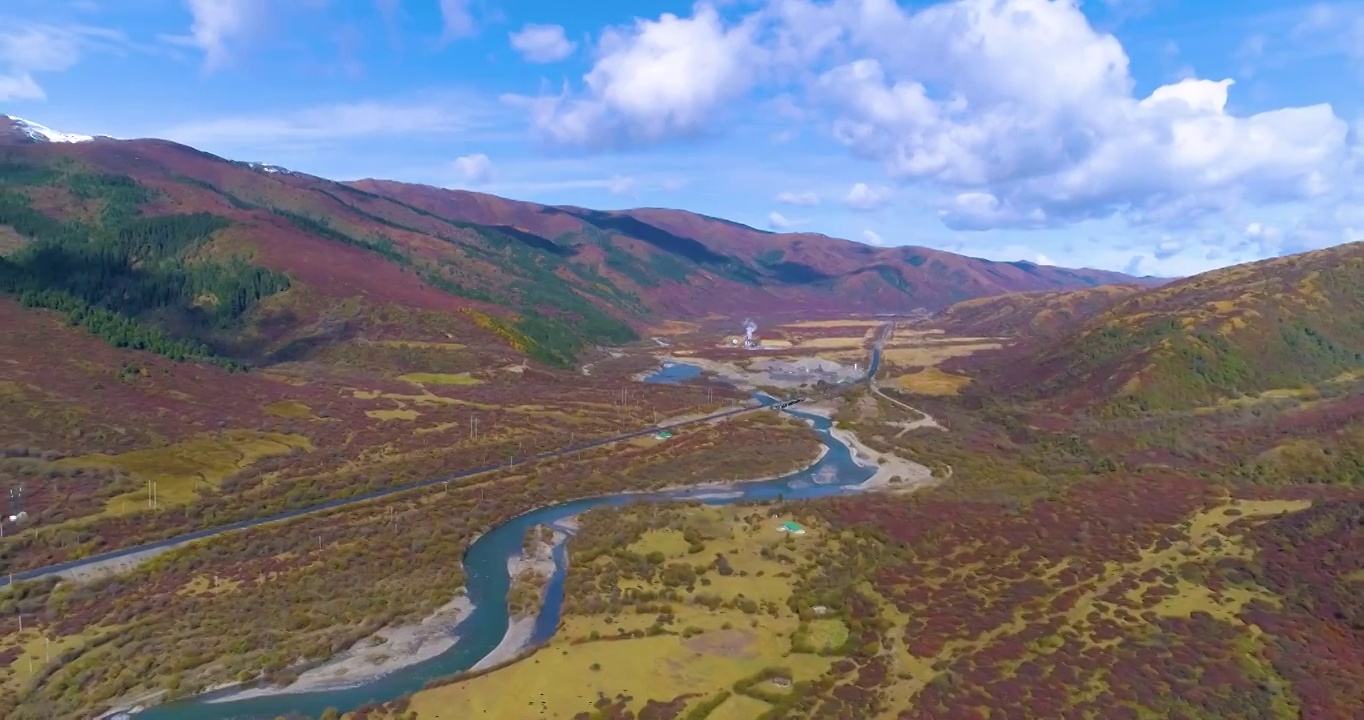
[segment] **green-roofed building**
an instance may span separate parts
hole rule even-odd
[[[805,534],[805,529],[800,524],[793,521],[788,521],[781,524],[778,531],[787,532],[794,535],[800,535]]]

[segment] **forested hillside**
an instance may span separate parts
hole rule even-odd
[[[205,359],[236,366],[215,349],[214,335],[238,328],[244,316],[262,299],[289,288],[289,277],[251,264],[245,257],[197,258],[196,254],[214,233],[231,225],[227,219],[204,212],[146,217],[139,212],[152,198],[152,193],[127,176],[0,166],[0,223],[29,241],[7,257],[0,257],[0,287],[27,307],[49,308],[65,313],[69,323],[86,329],[118,347],[148,350],[175,359]],[[58,185],[85,211],[62,220],[35,210],[31,199],[19,188]]]
[[[723,314],[885,312],[941,307],[951,301],[1012,290],[1080,288],[1126,278],[1116,273],[984,261],[920,247],[879,248],[823,236],[766,233],[731,222],[669,210],[610,212],[544,206],[471,193],[382,181],[339,183],[271,166],[230,161],[166,141],[96,139],[58,144],[18,131],[0,140],[0,242],[5,254],[4,290],[31,305],[56,308],[111,340],[180,357],[210,357],[252,365],[315,355],[335,340],[317,329],[338,322],[320,311],[342,300],[451,313],[451,334],[479,336],[546,365],[564,367],[577,363],[585,348],[634,341],[641,327],[669,318]],[[342,335],[359,333],[364,324],[346,321]]]
[[[1364,243],[1353,244],[1231,267],[1130,294],[1104,308],[1091,305],[1090,315],[1072,331],[1050,338],[1024,329],[1020,343],[1005,352],[1016,358],[1007,371],[982,380],[998,392],[1104,413],[1137,413],[1148,410],[1186,410],[1271,391],[1303,389],[1352,379],[1364,368]],[[1094,291],[1050,297],[1036,314],[1082,305]],[[946,314],[960,316],[963,312],[955,307]]]

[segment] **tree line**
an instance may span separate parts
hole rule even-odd
[[[65,313],[69,324],[82,328],[116,346],[150,351],[176,360],[203,359],[235,369],[244,368],[239,362],[218,356],[204,340],[214,331],[234,328],[260,300],[289,288],[289,277],[251,264],[239,256],[217,261],[194,258],[194,253],[216,232],[231,225],[227,219],[207,213],[146,217],[139,213],[152,194],[127,176],[71,173],[54,180],[79,199],[95,199],[101,206],[97,221],[59,220],[32,209],[25,194],[0,187],[0,223],[31,239],[28,245],[0,262],[0,290],[28,307],[41,307]]]

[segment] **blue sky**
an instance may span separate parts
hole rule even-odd
[[[379,177],[484,191],[515,198],[602,208],[674,206],[777,230],[813,231],[879,245],[924,244],[981,257],[1174,275],[1364,238],[1360,175],[1364,153],[1364,2],[1133,0],[965,0],[897,3],[892,0],[717,0],[697,4],[647,0],[566,3],[543,0],[6,0],[0,11],[0,110],[66,131],[174,139],[233,159],[258,160],[337,179]]]

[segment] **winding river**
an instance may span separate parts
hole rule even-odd
[[[367,703],[388,701],[421,689],[428,681],[469,670],[499,645],[510,624],[507,605],[509,585],[508,560],[521,552],[524,535],[537,524],[551,525],[590,509],[642,501],[659,502],[698,500],[708,504],[726,504],[779,499],[810,499],[848,492],[873,474],[873,468],[856,465],[848,448],[830,436],[831,420],[789,409],[785,411],[811,423],[828,450],[818,462],[805,470],[778,479],[646,493],[601,496],[538,509],[512,519],[479,537],[467,550],[464,559],[468,596],[475,608],[452,629],[458,641],[445,653],[353,687],[307,693],[285,694],[213,703],[211,694],[149,708],[136,715],[137,720],[269,720],[295,712],[316,718],[329,706],[346,712]],[[548,642],[556,631],[562,610],[564,577],[567,569],[565,542],[554,549],[558,567],[549,584],[544,605],[537,618],[531,642],[534,646]],[[676,382],[692,374],[675,364],[649,379],[654,382]],[[773,398],[758,396],[767,405]]]

